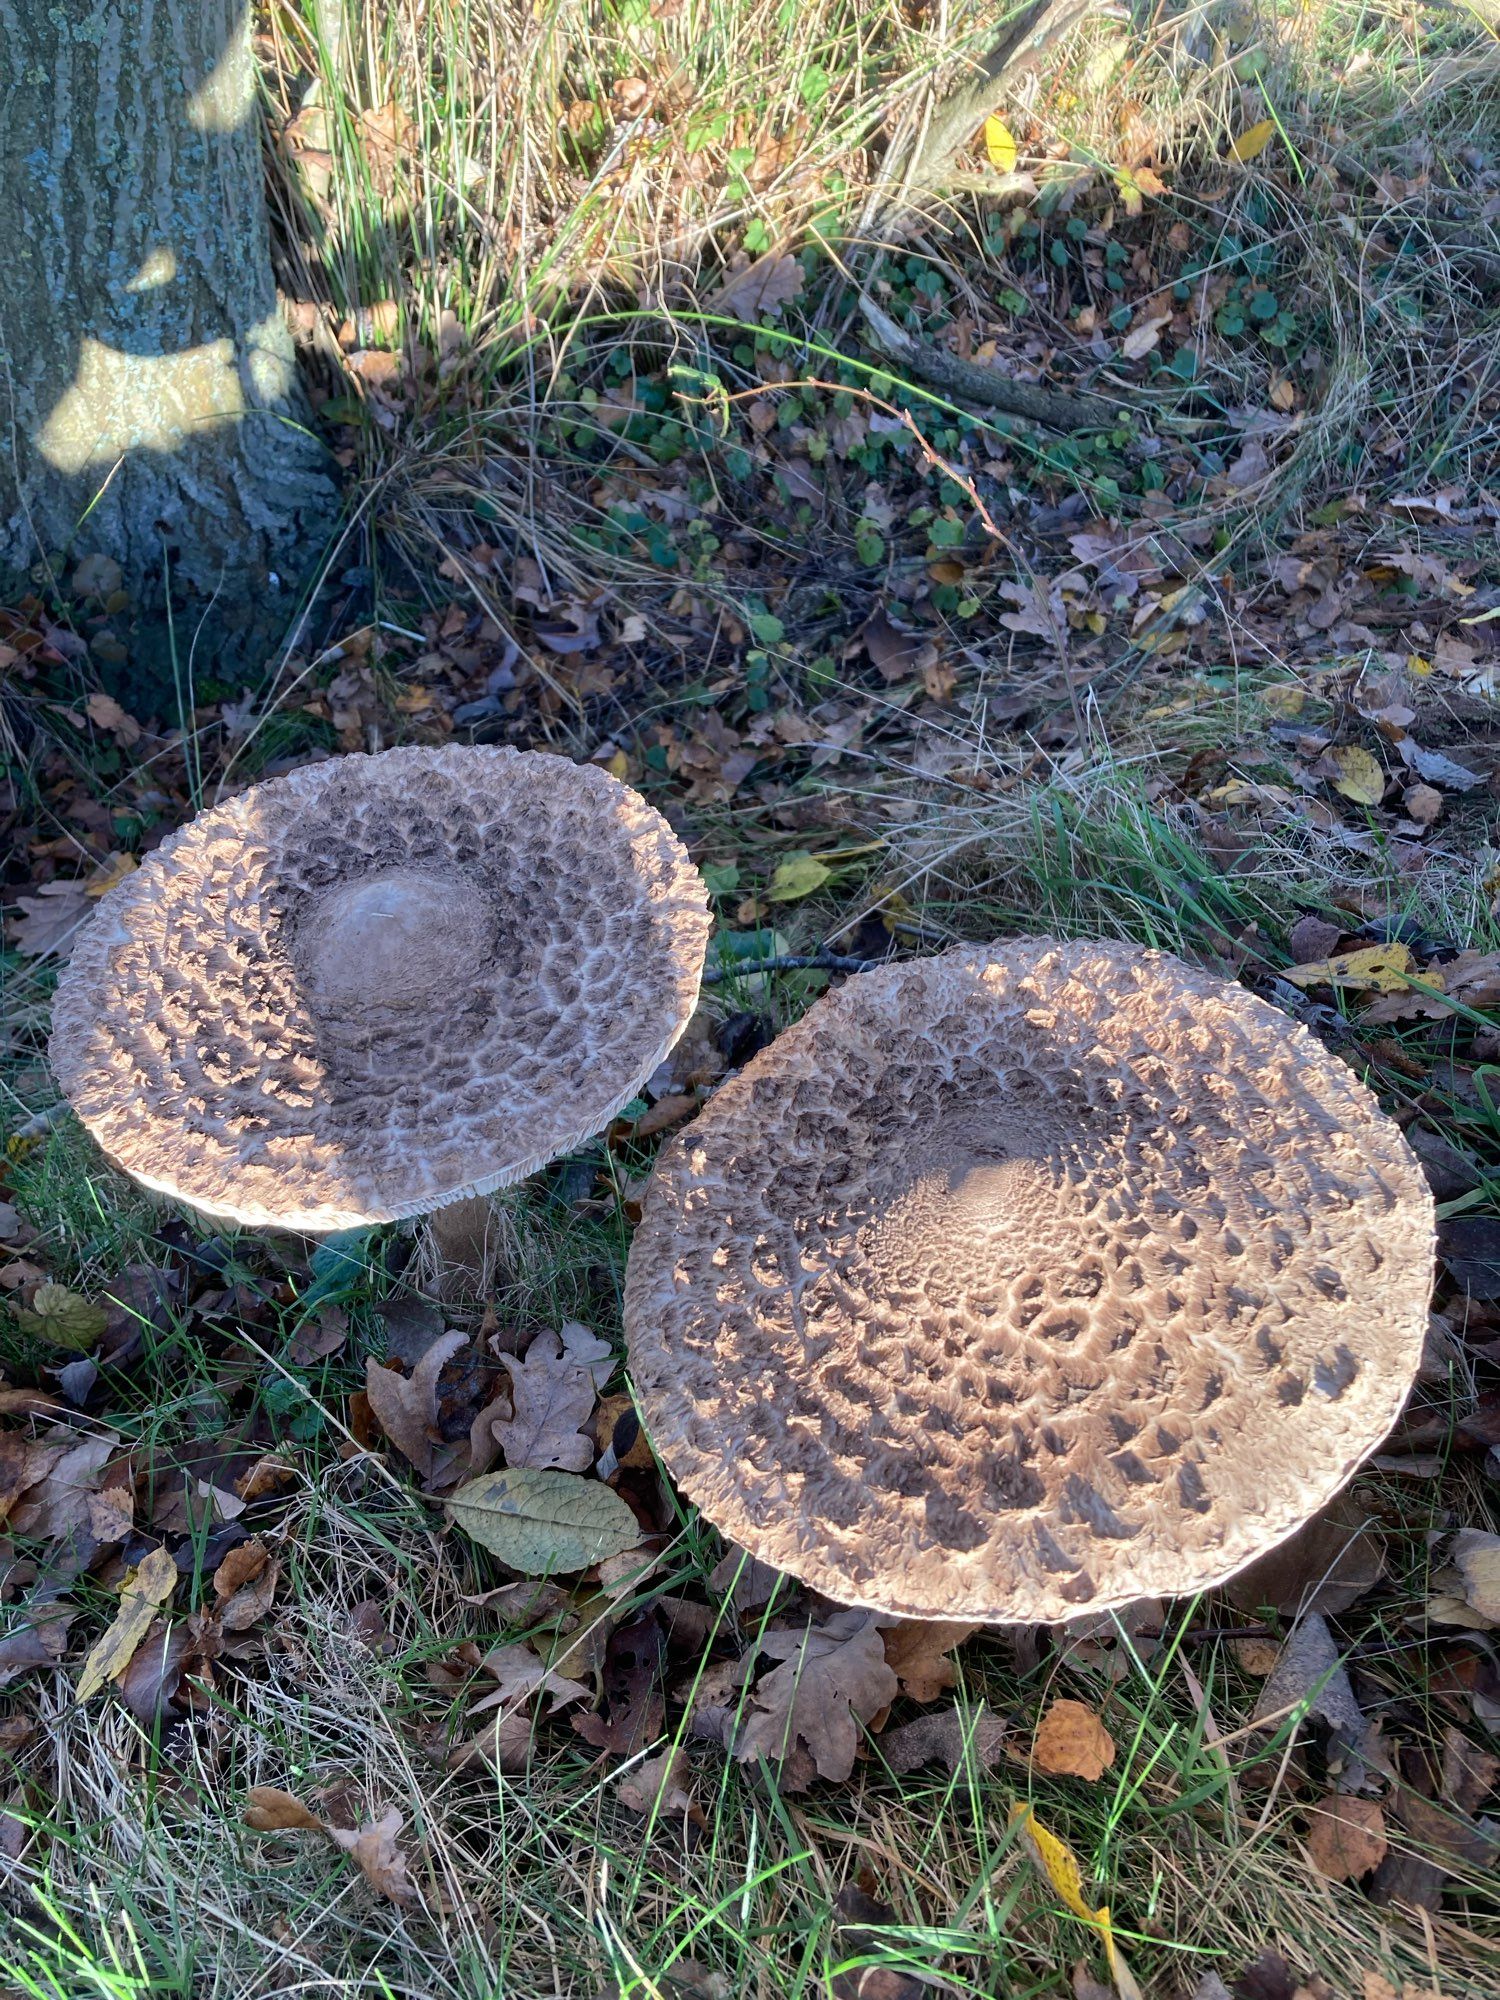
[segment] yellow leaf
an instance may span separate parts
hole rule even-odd
[[[1431,676],[1433,672],[1432,661],[1418,654],[1412,653],[1407,656],[1405,664],[1408,672],[1416,678],[1426,678]]]
[[[110,855],[84,882],[84,894],[92,900],[101,898],[133,871],[137,864],[130,854],[119,852]]]
[[[1233,157],[1242,163],[1253,161],[1263,152],[1278,130],[1273,119],[1264,119],[1254,124],[1239,135],[1232,143],[1230,150]]]
[[[1001,173],[1015,172],[1018,158],[1018,144],[1006,125],[998,116],[990,115],[984,122],[983,135],[986,154],[992,166]]]
[[[1069,1912],[1099,1931],[1111,1974],[1122,2000],[1142,2000],[1141,1992],[1114,1940],[1108,1906],[1091,1909],[1083,1894],[1082,1873],[1076,1857],[1066,1844],[1039,1824],[1030,1805],[1019,1803],[1010,1808],[1011,1825],[1019,1823],[1048,1882]]]
[[[161,1605],[168,1601],[179,1577],[175,1560],[163,1547],[147,1554],[122,1592],[119,1611],[110,1627],[91,1651],[82,1668],[77,1690],[78,1701],[85,1701],[111,1680],[117,1680],[125,1672]]]
[[[1409,947],[1399,942],[1363,948],[1321,961],[1311,962],[1288,969],[1281,975],[1287,982],[1302,988],[1324,985],[1348,991],[1365,991],[1390,994],[1410,990],[1404,974],[1412,972],[1414,961]],[[1441,988],[1441,975],[1430,969],[1422,974],[1424,983]]]
[[[809,853],[797,853],[789,856],[778,864],[766,893],[772,901],[798,900],[813,893],[830,879],[831,871],[824,863]]]
[[[1387,785],[1384,770],[1373,754],[1359,745],[1348,744],[1336,747],[1329,754],[1339,774],[1334,781],[1335,790],[1357,803],[1370,806],[1379,805]]]

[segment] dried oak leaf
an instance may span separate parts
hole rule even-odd
[[[582,1472],[593,1464],[593,1442],[581,1429],[590,1420],[598,1392],[614,1367],[611,1349],[581,1325],[571,1322],[558,1333],[544,1332],[533,1340],[523,1360],[505,1356],[501,1360],[511,1377],[514,1413],[510,1420],[495,1420],[490,1427],[510,1466]]]
[[[1456,1536],[1452,1551],[1453,1561],[1462,1580],[1463,1595],[1472,1611],[1491,1624],[1500,1624],[1500,1536],[1475,1529],[1464,1529]]]
[[[437,1436],[437,1380],[447,1362],[467,1344],[467,1335],[457,1331],[444,1334],[427,1349],[409,1376],[402,1376],[371,1358],[367,1362],[366,1394],[378,1424],[425,1481],[440,1476],[456,1464],[459,1456]]]
[[[725,283],[706,302],[709,311],[749,321],[763,316],[779,317],[785,306],[800,297],[805,275],[799,260],[789,255],[773,251],[749,263],[739,264],[739,257],[732,261]]]
[[[837,1612],[822,1625],[770,1629],[760,1640],[760,1650],[785,1663],[763,1678],[754,1689],[748,1715],[734,1745],[736,1758],[746,1762],[762,1755],[774,1761],[786,1761],[799,1746],[805,1746],[819,1776],[841,1782],[851,1775],[859,1742],[859,1727],[888,1707],[898,1691],[897,1677],[886,1662],[878,1615],[852,1610]]]
[[[918,1702],[933,1702],[958,1682],[957,1665],[948,1655],[981,1628],[974,1622],[904,1619],[883,1629],[882,1638],[886,1662],[897,1676],[901,1693]]]
[[[1097,1715],[1082,1702],[1062,1698],[1053,1703],[1037,1728],[1032,1751],[1033,1766],[1047,1774],[1077,1776],[1094,1782],[1113,1765],[1116,1752],[1114,1740]]]
[[[59,1608],[54,1600],[22,1609],[18,1621],[0,1636],[0,1689],[29,1670],[56,1666],[66,1655],[69,1628],[77,1614],[73,1611]]]
[[[1388,1849],[1383,1810],[1377,1800],[1334,1793],[1309,1810],[1307,1848],[1319,1873],[1334,1881],[1354,1881],[1378,1867]]]

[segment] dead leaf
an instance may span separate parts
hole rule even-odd
[[[390,1900],[402,1905],[414,1905],[419,1899],[405,1857],[396,1843],[405,1821],[394,1807],[376,1821],[359,1829],[340,1828],[314,1813],[292,1794],[271,1786],[251,1788],[243,1822],[256,1832],[321,1831],[354,1861],[373,1888]]]
[[[1388,1847],[1382,1807],[1376,1800],[1334,1793],[1310,1810],[1307,1845],[1315,1866],[1321,1874],[1333,1881],[1354,1881],[1375,1869],[1385,1857]]]
[[[1335,790],[1357,803],[1372,807],[1380,804],[1386,787],[1385,771],[1373,754],[1362,746],[1354,744],[1333,746],[1326,754],[1327,761],[1333,768]]]
[[[180,1575],[174,1559],[164,1547],[148,1552],[121,1593],[120,1608],[113,1622],[88,1655],[80,1674],[76,1694],[80,1703],[87,1700],[110,1681],[121,1679],[155,1618],[157,1610],[170,1599]]]
[[[958,1668],[949,1654],[981,1628],[973,1622],[902,1620],[882,1632],[886,1662],[898,1678],[901,1693],[919,1702],[933,1702],[958,1682]]]
[[[1122,2000],[1142,2000],[1140,1989],[1115,1943],[1108,1905],[1094,1909],[1084,1897],[1082,1871],[1076,1856],[1068,1846],[1039,1823],[1030,1804],[1018,1803],[1011,1808],[1010,1823],[1019,1826],[1051,1887],[1070,1912],[1097,1930],[1103,1944],[1112,1976]]]
[[[533,1695],[551,1695],[550,1713],[555,1713],[574,1702],[588,1698],[592,1691],[587,1685],[558,1671],[539,1655],[533,1640],[509,1643],[493,1649],[482,1658],[481,1666],[497,1683],[496,1689],[476,1703],[472,1712],[479,1713],[501,1706],[516,1706]]]
[[[904,629],[892,621],[882,604],[871,615],[844,649],[846,658],[862,648],[885,682],[893,685],[920,673],[929,655],[936,658],[935,648],[925,634]]]
[[[30,1669],[56,1666],[66,1655],[69,1628],[77,1614],[72,1610],[61,1608],[52,1600],[43,1603],[19,1608],[19,1619],[0,1638],[0,1689]]]
[[[432,1478],[445,1462],[456,1462],[458,1455],[437,1436],[437,1380],[447,1362],[468,1344],[468,1335],[454,1330],[434,1341],[408,1376],[404,1376],[369,1358],[366,1365],[366,1392],[372,1410],[381,1428],[424,1480]]]
[[[1492,1625],[1500,1625],[1500,1536],[1475,1529],[1463,1529],[1455,1539],[1452,1554],[1454,1563],[1462,1580],[1463,1595],[1473,1611]]]
[[[1284,1542],[1234,1577],[1224,1588],[1224,1594],[1235,1607],[1252,1615],[1266,1608],[1291,1617],[1309,1611],[1336,1617],[1376,1585],[1386,1571],[1384,1546],[1373,1527],[1366,1509],[1348,1493],[1343,1493]]]
[[[1004,175],[1015,171],[1018,158],[1017,141],[1004,121],[997,115],[992,114],[984,120],[982,135],[985,152],[991,166]]]
[[[352,1858],[374,1890],[399,1905],[414,1905],[419,1900],[416,1888],[410,1877],[406,1858],[397,1845],[397,1838],[405,1823],[401,1813],[392,1807],[377,1821],[353,1831],[329,1825],[324,1829],[337,1845]]]
[[[593,1440],[582,1433],[596,1402],[601,1371],[606,1381],[614,1360],[608,1346],[575,1322],[556,1333],[544,1332],[534,1338],[523,1359],[503,1355],[500,1360],[512,1379],[513,1416],[492,1422],[491,1429],[510,1466],[582,1472],[593,1464]]]
[[[696,1811],[686,1753],[680,1746],[635,1766],[622,1777],[616,1794],[625,1809],[643,1816],[689,1814]]]
[[[1430,826],[1440,817],[1445,803],[1441,793],[1428,784],[1418,784],[1407,789],[1403,796],[1403,806],[1409,818],[1421,826]]]
[[[10,1523],[17,1533],[45,1540],[61,1540],[75,1533],[88,1531],[91,1497],[97,1492],[102,1470],[115,1453],[120,1441],[117,1433],[107,1432],[66,1445],[60,1454],[50,1459],[41,1481],[28,1489],[12,1509]]]
[[[931,1762],[942,1762],[952,1774],[967,1768],[970,1761],[982,1771],[992,1769],[1000,1759],[1007,1732],[1006,1727],[986,1706],[967,1713],[955,1708],[919,1717],[880,1736],[880,1753],[898,1776]]]
[[[254,1625],[271,1610],[280,1570],[262,1541],[252,1540],[239,1545],[229,1553],[214,1572],[213,1581],[222,1628],[229,1632],[243,1631]]]
[[[610,1632],[604,1660],[604,1708],[601,1714],[575,1715],[571,1723],[579,1735],[596,1747],[620,1756],[634,1756],[660,1734],[665,1715],[664,1683],[665,1635],[659,1618],[652,1612]]]
[[[1326,960],[1289,968],[1279,975],[1289,983],[1302,988],[1324,985],[1347,991],[1363,991],[1387,994],[1412,992],[1405,975],[1415,972],[1415,962],[1409,947],[1401,943],[1389,943],[1361,948]],[[1421,975],[1429,984],[1442,985],[1441,977],[1429,971]]]
[[[1082,1702],[1062,1698],[1053,1704],[1037,1728],[1032,1751],[1033,1765],[1048,1775],[1071,1775],[1094,1781],[1113,1765],[1116,1753],[1114,1740],[1097,1715]]]
[[[804,283],[804,272],[801,263],[791,255],[773,251],[736,270],[732,267],[723,286],[707,300],[707,311],[749,321],[763,317],[779,318],[785,307],[800,297]]]
[[[1465,792],[1487,784],[1484,772],[1475,772],[1442,753],[1424,748],[1408,734],[1395,739],[1395,746],[1409,767],[1429,786],[1440,786],[1451,791]]]
[[[1233,158],[1241,163],[1248,163],[1258,158],[1277,133],[1276,122],[1271,119],[1264,119],[1253,124],[1238,135],[1231,143],[1230,153]]]
[[[755,1687],[748,1716],[733,1748],[741,1762],[760,1756],[782,1763],[803,1745],[820,1776],[840,1782],[851,1775],[858,1747],[860,1722],[867,1722],[894,1700],[899,1681],[886,1662],[877,1615],[858,1611],[840,1611],[820,1626],[773,1628],[761,1637],[759,1649],[785,1662]]]
[[[1287,1715],[1299,1708],[1320,1719],[1349,1746],[1360,1744],[1366,1736],[1366,1724],[1330,1630],[1323,1616],[1313,1613],[1302,1616],[1283,1646],[1279,1659],[1262,1687],[1252,1712],[1251,1723],[1279,1727]]]
[[[128,748],[139,742],[143,734],[142,725],[122,708],[118,702],[100,689],[89,694],[85,706],[89,719],[112,735],[123,748]]]
[[[1131,361],[1140,359],[1154,350],[1158,344],[1161,329],[1170,323],[1172,315],[1170,308],[1153,313],[1128,331],[1121,344],[1120,352],[1123,359]]]
[[[247,1806],[243,1816],[244,1823],[254,1831],[265,1832],[297,1829],[322,1830],[323,1821],[291,1794],[276,1787],[257,1786],[250,1788]]]

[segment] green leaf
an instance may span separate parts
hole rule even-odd
[[[635,1517],[620,1495],[597,1480],[562,1471],[511,1467],[488,1473],[459,1488],[445,1504],[450,1520],[504,1563],[523,1574],[540,1576],[576,1572],[637,1545],[641,1532]]]
[[[886,545],[883,537],[871,524],[861,522],[855,533],[855,551],[860,562],[868,567],[874,567],[885,561]]]
[[[770,899],[776,901],[798,900],[813,893],[831,879],[831,870],[813,855],[804,852],[790,855],[779,863],[772,877],[767,893]]]
[[[18,1311],[16,1317],[23,1329],[54,1348],[84,1352],[94,1347],[107,1328],[109,1321],[107,1310],[53,1282],[37,1285],[30,1310]]]
[[[1266,322],[1275,318],[1279,309],[1279,301],[1273,292],[1261,289],[1252,293],[1249,303],[1250,317],[1259,322]]]
[[[731,894],[739,888],[740,872],[737,864],[731,862],[722,864],[703,864],[699,870],[710,893],[717,895]]]
[[[755,639],[762,645],[778,645],[785,639],[785,626],[779,618],[769,613],[752,614],[748,621],[750,630]]]
[[[808,66],[803,72],[798,85],[799,93],[808,109],[813,108],[827,96],[830,86],[829,72],[820,65],[814,64]]]

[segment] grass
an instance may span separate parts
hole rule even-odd
[[[712,865],[722,928],[773,930],[788,949],[921,949],[1026,930],[1130,938],[1222,966],[1286,967],[1297,917],[1376,908],[1483,951],[1498,945],[1484,806],[1450,800],[1441,862],[1413,875],[1385,834],[1358,848],[1293,804],[1216,809],[1189,774],[1208,755],[1231,777],[1295,793],[1300,751],[1271,736],[1267,691],[1295,682],[1312,724],[1349,727],[1348,672],[1376,648],[1262,618],[1258,564],[1294,545],[1369,566],[1396,536],[1383,501],[1482,486],[1496,455],[1493,175],[1497,43],[1466,12],[1347,3],[1095,22],[1005,104],[1029,186],[1005,191],[971,148],[913,217],[887,205],[895,168],[995,28],[987,10],[830,0],[518,6],[455,0],[355,9],[335,51],[325,9],[274,0],[260,18],[280,275],[352,494],[336,615],[301,629],[229,743],[209,662],[172,698],[150,770],[65,718],[88,690],[76,664],[6,694],[7,763],[44,832],[64,830],[73,791],[105,806],[126,849],[228,784],[346,741],[329,686],[357,669],[418,741],[449,608],[472,614],[484,672],[538,609],[515,595],[527,561],[551,603],[645,631],[615,686],[581,685],[569,656],[523,647],[524,709],[485,728],[587,757],[610,747]],[[240,1290],[212,1324],[178,1292],[144,1317],[142,1358],[110,1388],[106,1418],[160,1489],[225,1448],[287,1447],[293,1482],[245,1514],[283,1567],[276,1609],[251,1653],[209,1662],[187,1714],[153,1731],[113,1699],[78,1708],[67,1675],[36,1675],[2,1697],[0,1801],[35,1837],[1,1884],[0,1989],[39,1997],[306,1994],[485,2000],[847,1995],[861,1963],[905,1969],[929,1991],[1020,2000],[1067,1991],[1073,1964],[1106,1972],[1097,1934],[1058,1903],[1010,1820],[1018,1800],[1073,1848],[1151,2000],[1238,1975],[1264,1948],[1358,2000],[1368,1973],[1452,2000],[1489,2000],[1500,1983],[1492,1882],[1457,1863],[1439,1912],[1372,1902],[1312,1867],[1290,1728],[1250,1732],[1256,1693],[1227,1606],[1171,1607],[1159,1638],[988,1633],[963,1648],[958,1701],[1005,1717],[1012,1751],[992,1770],[892,1772],[875,1737],[849,1784],[799,1794],[688,1741],[701,1825],[631,1814],[618,1797],[631,1763],[596,1759],[563,1721],[540,1732],[524,1774],[447,1768],[464,1707],[446,1662],[513,1631],[486,1597],[497,1574],[350,1432],[383,1305],[435,1285],[438,1261],[419,1225],[373,1233],[323,1295],[349,1317],[344,1349],[307,1363],[288,1358],[320,1268],[296,1239],[217,1236],[117,1176],[54,1104],[43,1055],[49,974],[6,955],[7,1196],[40,1233],[29,1255],[93,1298],[139,1263],[212,1264]],[[1427,1482],[1374,1470],[1357,1489],[1382,1528],[1391,1575],[1338,1624],[1367,1708],[1413,1756],[1434,1758],[1456,1713],[1451,1647],[1423,1612],[1450,1524],[1494,1522],[1494,1492],[1467,1461]],[[651,1149],[613,1148],[496,1199],[500,1325],[582,1319],[616,1343],[632,1187]],[[1042,434],[894,372],[862,335],[861,289],[930,348],[998,335],[1000,359],[1120,396],[1124,415],[1098,437]],[[1007,582],[1052,586],[1074,558],[1033,524],[1076,499],[1132,553],[1174,548],[1149,619],[1059,583],[1051,638],[1003,626]],[[243,1799],[257,1783],[339,1800],[346,1825],[400,1810],[425,1910],[383,1902],[323,1836],[248,1833]],[[1426,1028],[1340,1042],[1380,1090],[1473,1152],[1484,1213],[1500,1180],[1500,1131],[1485,1104],[1447,1090]],[[736,791],[689,755],[713,717],[746,743],[784,714],[857,727],[837,760],[776,763]],[[951,699],[871,676],[843,642],[885,603],[965,661]],[[1037,1716],[1061,1693],[1098,1709],[1120,1750],[1098,1785],[1035,1776],[1024,1756]],[[706,1011],[794,1020],[827,981],[818,972],[726,978]],[[1438,514],[1406,522],[1400,539],[1486,584],[1494,552]],[[702,1600],[722,1547],[688,1518],[662,1561],[671,1588]],[[779,318],[723,303],[742,260],[795,260]],[[1121,358],[1124,328],[1159,294],[1183,315],[1143,365]],[[816,894],[774,901],[777,864],[811,849],[832,862]],[[1248,484],[1226,484],[1252,415],[1288,418]],[[0,1371],[30,1381],[41,1357],[1,1312]],[[212,1570],[212,1507],[191,1513],[199,1568]],[[851,1925],[835,1899],[852,1884],[884,1909]],[[1278,137],[1245,163],[1229,149],[1265,118]],[[387,1635],[372,1650],[350,1621],[374,1601]],[[1037,695],[1019,723],[990,724],[992,701]],[[1423,1390],[1438,1418],[1463,1402],[1458,1380]],[[1128,214],[1143,168],[1171,189]],[[80,1631],[101,1627],[111,1600],[96,1589]]]

